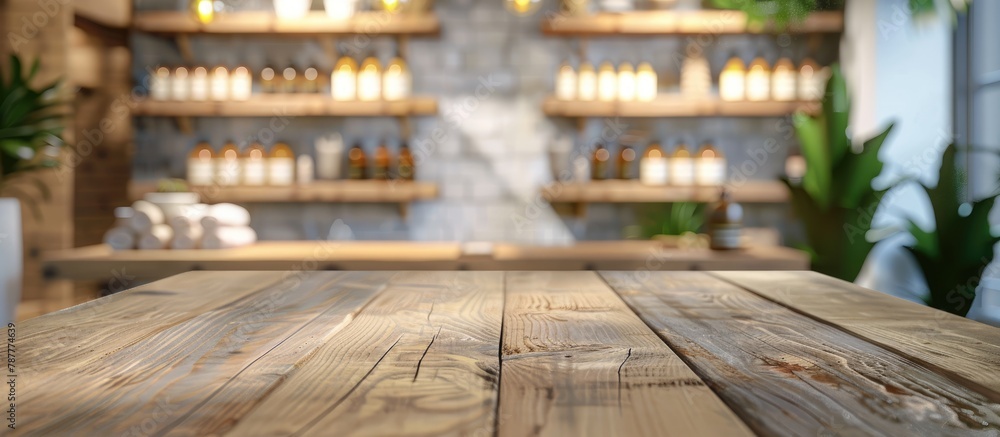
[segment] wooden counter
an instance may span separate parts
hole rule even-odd
[[[191,272],[18,324],[11,344],[15,344],[16,435],[326,436],[331,435],[425,436],[617,436],[996,435],[1000,432],[1000,339],[998,329],[809,272],[628,272]]]
[[[729,252],[671,249],[651,241],[603,241],[581,242],[571,246],[533,246],[495,243],[486,254],[471,254],[464,251],[461,243],[303,241],[299,242],[263,242],[239,249],[211,250],[115,251],[102,245],[46,253],[43,258],[43,269],[48,279],[103,280],[123,277],[138,280],[154,280],[193,270],[227,271],[252,270],[597,270],[602,269],[625,270],[803,270],[808,268],[808,256],[800,251],[783,247],[756,247],[745,250]]]

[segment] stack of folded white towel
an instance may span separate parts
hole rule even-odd
[[[178,250],[235,248],[252,244],[257,241],[257,234],[250,226],[250,215],[246,209],[237,205],[225,203],[213,205],[197,204],[181,208],[172,216],[166,216],[163,210],[151,202],[139,200],[130,207],[116,208],[115,213],[117,219],[116,226],[107,232],[104,237],[104,242],[115,250],[128,250],[132,249],[149,250],[174,249]]]

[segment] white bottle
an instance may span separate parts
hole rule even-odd
[[[314,172],[314,163],[311,156],[304,154],[297,157],[296,166],[296,179],[298,184],[303,185],[309,184],[313,182]]]

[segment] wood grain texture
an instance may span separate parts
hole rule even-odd
[[[601,13],[576,16],[561,14],[542,22],[542,32],[547,35],[568,36],[640,36],[663,35],[706,35],[760,33],[775,33],[774,26],[751,26],[745,13],[739,11],[706,9],[681,11],[663,10],[631,11],[626,13]],[[843,32],[844,26],[843,12],[830,11],[812,13],[801,21],[791,25],[786,31],[793,33],[836,33]]]
[[[236,203],[284,203],[335,202],[358,203],[393,203],[435,199],[438,195],[438,187],[436,183],[411,181],[344,180],[342,181],[317,181],[307,184],[298,184],[287,186],[191,186],[191,191],[200,194],[202,202],[213,203],[227,202]],[[135,200],[141,200],[146,193],[156,192],[156,182],[131,182],[129,186],[129,198]]]
[[[774,272],[766,275],[750,272],[712,272],[717,276],[760,295],[830,324],[872,342],[902,353],[941,372],[962,379],[995,402],[1000,402],[1000,329],[858,286],[813,272]]]
[[[102,356],[85,366],[54,367],[49,371],[29,373],[28,386],[43,379],[50,387],[73,387],[74,391],[32,390],[22,394],[19,409],[25,420],[18,430],[27,435],[52,435],[72,429],[87,430],[88,435],[120,435],[140,431],[147,434],[168,430],[177,418],[193,414],[211,412],[213,408],[203,409],[219,392],[224,392],[231,380],[246,373],[248,377],[259,376],[257,361],[281,346],[292,334],[312,325],[312,335],[323,338],[340,329],[344,320],[363,305],[389,275],[347,273],[269,274],[280,281],[258,290],[250,283],[233,276],[216,273],[254,292],[200,314],[184,323],[164,326],[154,334]],[[255,380],[260,386],[256,393],[258,397],[267,391],[266,380],[280,379],[284,374],[273,370],[282,364],[286,373],[311,350],[299,342],[295,344],[296,355],[288,354],[264,362],[272,366],[267,376]],[[329,308],[334,308],[333,315],[324,313]],[[115,332],[117,327],[107,327],[106,331]],[[234,398],[226,392],[226,402]],[[316,319],[326,322],[316,326]],[[360,281],[352,285],[344,281]]]
[[[345,117],[352,116],[430,116],[438,114],[438,103],[435,97],[415,96],[400,100],[356,101],[345,102],[333,100],[330,96],[302,94],[279,95],[257,95],[246,101],[203,102],[187,101],[163,101],[145,100],[137,102],[134,114],[138,116],[179,117],[270,117],[315,116]]]
[[[507,275],[504,320],[499,418],[499,436],[554,435],[634,436],[693,435],[753,435],[743,423],[594,273],[511,272]]]
[[[654,273],[647,275],[605,272],[601,273],[629,305],[760,435],[852,434],[879,435],[994,435],[1000,432],[1000,405],[969,389],[908,359],[709,275],[700,272]]]
[[[546,115],[560,117],[618,117],[641,118],[685,118],[708,117],[784,117],[801,110],[810,113],[815,113],[818,108],[817,102],[799,101],[786,102],[774,101],[725,101],[713,98],[695,99],[678,95],[662,94],[650,101],[568,101],[550,97],[542,102],[542,110]]]
[[[134,29],[146,32],[173,34],[196,33],[221,34],[261,34],[273,36],[279,34],[308,35],[335,35],[339,34],[380,35],[434,35],[440,33],[440,23],[436,15],[429,13],[411,13],[391,14],[378,11],[360,12],[347,20],[335,20],[328,17],[326,13],[319,11],[310,12],[305,18],[290,20],[278,19],[272,11],[253,11],[219,14],[211,23],[203,24],[195,20],[191,14],[181,11],[149,11],[136,14],[134,18]]]
[[[550,202],[581,203],[651,203],[696,202],[709,203],[719,201],[719,188],[711,186],[693,186],[689,187],[671,186],[655,186],[645,185],[637,180],[603,180],[583,183],[557,183],[544,187],[541,193],[542,197]],[[747,203],[785,203],[788,199],[787,188],[779,182],[759,181],[753,181],[740,185],[731,187],[730,192],[736,202]]]
[[[234,436],[278,435],[492,435],[499,368],[499,338],[503,304],[502,273],[482,272],[411,272],[400,275],[343,330],[335,335],[232,430],[227,434]]]
[[[274,270],[303,269],[328,270],[548,270],[554,271],[603,270],[791,270],[808,268],[808,257],[803,251],[777,246],[756,246],[740,251],[687,250],[648,241],[589,241],[567,246],[540,246],[496,243],[488,253],[466,254],[460,243],[435,242],[317,241],[273,241],[240,248],[223,250],[204,250],[114,251],[104,244],[45,253],[44,266],[53,278],[93,280],[113,280],[117,271],[139,279],[157,279],[192,270]],[[311,263],[303,263],[303,259],[311,259]]]

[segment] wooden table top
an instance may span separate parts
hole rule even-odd
[[[848,435],[1000,435],[1000,330],[810,272],[629,272],[190,272],[18,324],[16,427],[22,435],[215,435],[224,436],[306,435],[635,436]]]
[[[103,280],[126,277],[142,280],[154,280],[193,270],[393,270],[635,270],[642,269],[665,270],[808,270],[809,258],[805,252],[781,246],[757,246],[737,251],[714,251],[706,249],[682,249],[665,247],[662,243],[651,241],[590,241],[562,246],[543,246],[502,243],[489,244],[489,253],[467,254],[460,242],[356,241],[285,241],[281,242],[264,242],[241,248],[221,250],[188,250],[114,251],[106,244],[45,253],[43,260],[43,269],[48,279]]]

